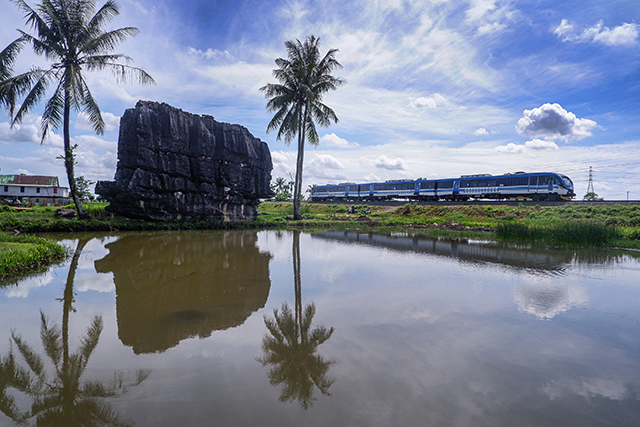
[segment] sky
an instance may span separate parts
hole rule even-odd
[[[595,193],[607,200],[640,200],[640,3],[636,0],[371,0],[354,1],[314,0],[289,1],[247,0],[119,0],[120,14],[105,28],[138,27],[140,34],[116,47],[154,77],[156,85],[119,84],[111,74],[89,73],[85,76],[106,120],[107,130],[101,137],[92,132],[82,114],[72,116],[72,142],[78,145],[76,175],[93,181],[113,179],[117,162],[118,121],[126,108],[133,108],[139,99],[164,102],[194,114],[208,114],[223,122],[240,124],[269,145],[273,161],[272,177],[291,179],[295,173],[296,148],[276,139],[276,132],[265,133],[271,114],[265,110],[266,99],[258,88],[277,81],[272,75],[276,58],[286,57],[285,40],[304,40],[310,33],[320,38],[321,55],[335,47],[342,68],[332,73],[348,82],[322,100],[335,111],[340,121],[327,128],[318,127],[320,145],[306,147],[303,185],[419,178],[447,178],[470,174],[499,174],[518,171],[555,171],[572,177],[579,200],[586,193],[591,166]],[[39,133],[41,107],[12,128],[7,112],[0,113],[0,174],[55,175],[66,185],[60,130],[42,143]],[[27,30],[22,15],[10,0],[0,0],[0,50],[18,37],[17,29]],[[24,71],[35,64],[46,64],[26,48],[20,55],[14,72]]]

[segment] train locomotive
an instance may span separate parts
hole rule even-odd
[[[562,174],[551,172],[540,172],[534,173],[517,172],[500,175],[483,174],[479,175],[464,175],[458,178],[434,179],[403,180],[357,184],[353,183],[344,183],[333,185],[316,185],[311,188],[311,200],[315,202],[330,201],[376,201],[392,199],[465,201],[482,199],[551,201],[570,200],[575,196],[573,183],[570,178]]]

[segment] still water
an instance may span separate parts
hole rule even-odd
[[[139,426],[561,426],[638,425],[640,418],[640,255],[630,252],[554,251],[477,241],[455,242],[405,235],[326,231],[314,233],[264,231],[260,232],[177,232],[58,236],[75,254],[65,264],[0,289],[0,409],[0,425],[17,425],[11,418],[29,417],[30,424],[70,426],[72,420],[88,420],[85,425],[125,422]]]

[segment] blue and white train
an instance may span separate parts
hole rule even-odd
[[[462,201],[479,199],[553,201],[570,200],[575,196],[573,183],[570,178],[562,174],[550,172],[531,173],[521,172],[515,172],[502,175],[464,175],[458,178],[436,179],[402,180],[359,184],[353,183],[343,183],[335,185],[317,185],[312,187],[311,194],[311,200],[315,202],[344,200],[353,201],[367,201],[397,199],[424,200],[441,200]]]

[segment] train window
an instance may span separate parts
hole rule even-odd
[[[453,181],[441,181],[438,183],[438,187],[441,188],[453,188]]]
[[[420,189],[433,189],[435,186],[435,182],[421,182],[420,185]]]
[[[349,190],[350,192],[354,191],[352,192],[357,192],[358,190],[358,186],[356,185],[354,186],[349,186]]]

